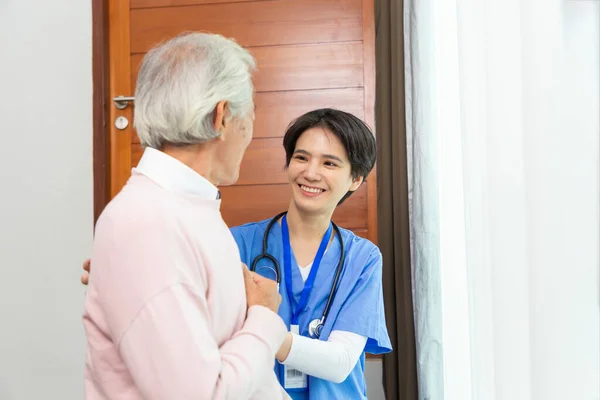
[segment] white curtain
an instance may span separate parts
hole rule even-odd
[[[600,309],[598,261],[599,233],[599,80],[599,0],[405,0],[407,120],[411,233],[420,399],[439,400],[541,400],[600,399],[599,323]]]

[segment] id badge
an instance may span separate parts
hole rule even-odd
[[[307,389],[308,385],[307,375],[302,372],[292,368],[286,365],[283,365],[283,371],[284,389],[301,390]],[[290,330],[293,333],[297,335],[299,334],[299,325],[291,325]]]

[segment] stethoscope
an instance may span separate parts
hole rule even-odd
[[[309,323],[308,330],[309,336],[313,338],[319,338],[330,310],[332,303],[335,298],[337,291],[337,286],[344,266],[345,248],[343,238],[339,229],[336,224],[332,222],[333,227],[340,243],[340,257],[337,264],[336,273],[328,298],[324,311],[321,317],[313,320]],[[272,262],[274,266],[273,270],[275,274],[276,281],[279,287],[281,276],[281,272],[278,261],[271,255],[267,252],[268,248],[268,235],[273,225],[288,212],[282,212],[274,217],[268,224],[263,237],[262,253],[255,257],[252,263],[250,270],[255,272],[258,262],[265,258]]]

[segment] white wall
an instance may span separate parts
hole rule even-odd
[[[2,0],[0,4],[0,149],[0,236],[0,399],[5,400],[74,400],[83,398],[84,337],[81,320],[84,291],[79,282],[81,260],[90,253],[93,227],[91,21],[91,1]]]

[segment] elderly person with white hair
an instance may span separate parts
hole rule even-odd
[[[217,35],[194,33],[177,37],[151,50],[143,60],[137,81],[134,123],[145,151],[124,188],[108,205],[97,222],[92,255],[94,266],[85,300],[84,324],[87,342],[85,381],[85,396],[87,400],[106,399],[279,399],[288,397],[277,382],[273,369],[275,355],[286,336],[287,328],[276,312],[281,300],[275,282],[250,273],[241,263],[238,247],[220,214],[220,196],[216,186],[231,184],[237,180],[242,156],[252,137],[254,112],[252,74],[256,64],[248,52],[232,41]]]

